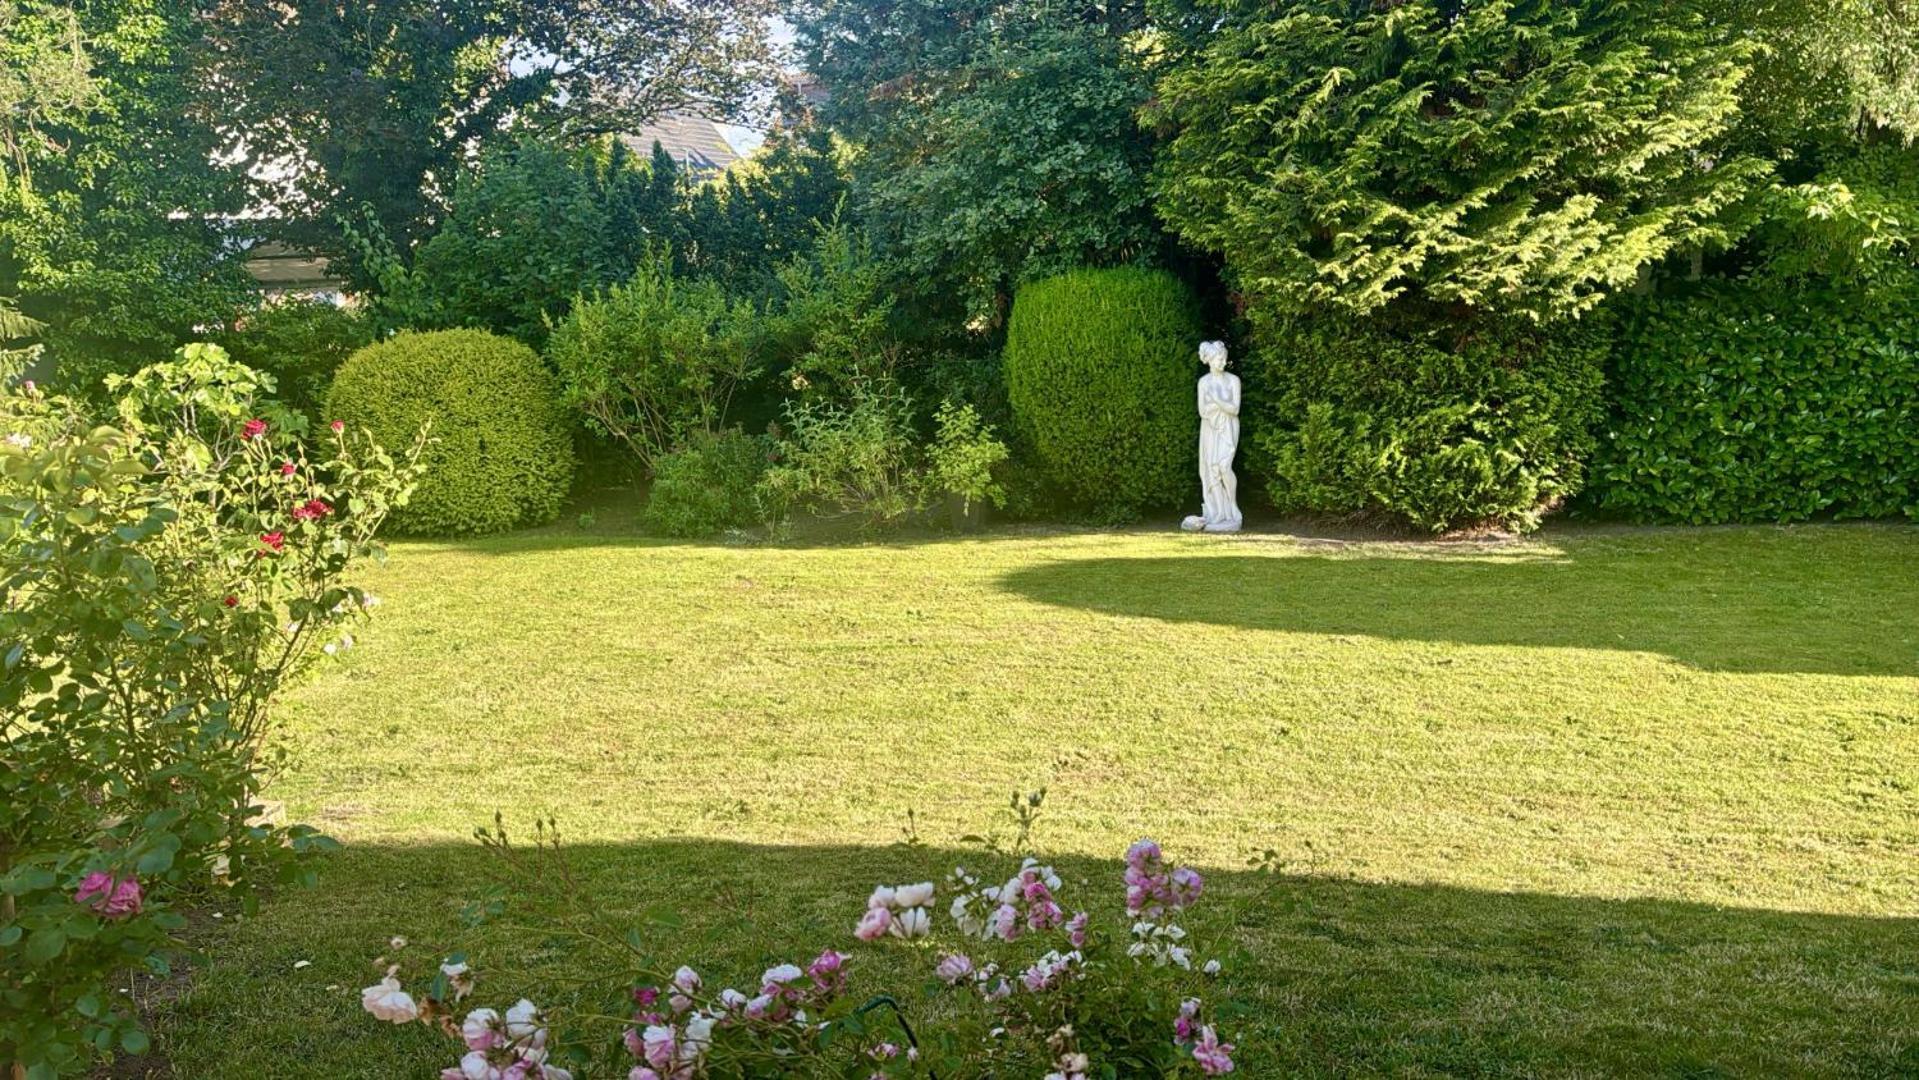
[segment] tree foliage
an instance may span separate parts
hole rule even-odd
[[[1154,255],[1158,241],[1145,184],[1151,149],[1134,116],[1149,93],[1145,69],[1128,36],[1140,18],[1133,4],[1070,7],[1033,0],[976,0],[961,4],[922,0],[880,5],[861,0],[814,0],[796,16],[806,63],[832,92],[823,118],[860,150],[854,174],[859,213],[908,287],[922,299],[959,298],[970,316],[997,322],[1016,283],[1081,266],[1138,262]]]
[[[239,210],[242,194],[234,173],[215,162],[220,139],[203,118],[188,61],[196,39],[193,5],[185,0],[107,0],[79,5],[27,0],[0,0],[0,297],[15,297],[22,312],[47,324],[44,334],[67,382],[93,387],[102,372],[162,358],[197,325],[222,321],[242,301],[248,284],[226,240],[222,216]]]
[[[602,0],[297,0],[285,3],[219,0],[208,11],[209,85],[221,97],[224,125],[252,162],[267,165],[263,194],[295,215],[296,236],[329,251],[347,253],[334,218],[370,206],[381,228],[403,255],[428,229],[466,154],[479,143],[519,124],[568,140],[633,129],[646,120],[675,111],[730,113],[765,75],[767,0],[661,0],[643,5]]]
[[[1714,153],[1738,115],[1738,93],[1755,46],[1717,33],[1698,15],[1665,3],[1421,0],[1388,6],[1342,0],[1307,0],[1234,15],[1197,56],[1162,80],[1159,118],[1175,132],[1158,168],[1161,212],[1188,242],[1223,255],[1238,285],[1259,308],[1281,312],[1328,308],[1363,314],[1411,299],[1548,318],[1585,311],[1669,252],[1726,245],[1735,235],[1725,216],[1764,174],[1763,162]]]

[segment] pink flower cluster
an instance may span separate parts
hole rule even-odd
[[[142,889],[135,877],[117,878],[103,871],[94,871],[84,876],[73,898],[75,902],[108,919],[122,919],[138,914],[142,908],[143,900]]]
[[[530,1001],[523,998],[502,1016],[492,1008],[473,1009],[462,1021],[459,1034],[467,1049],[459,1064],[442,1070],[441,1080],[572,1080],[570,1071],[548,1064],[548,1031],[543,1013]]]
[[[1049,952],[1021,974],[1020,983],[1028,992],[1039,993],[1054,987],[1068,975],[1073,967],[1081,962],[1083,958],[1077,950],[1062,954],[1055,950]]]
[[[1065,914],[1054,895],[1062,883],[1053,868],[1028,857],[1015,875],[1002,885],[980,887],[977,879],[961,868],[956,868],[951,877],[955,894],[950,913],[962,932],[973,937],[1011,942],[1026,932],[1039,932],[1055,928],[1066,922]],[[1074,945],[1083,943],[1085,924],[1083,917],[1075,916],[1080,939]]]
[[[1125,857],[1126,906],[1128,915],[1134,917],[1156,917],[1168,909],[1181,910],[1197,901],[1203,888],[1203,880],[1198,872],[1186,866],[1167,871],[1159,845],[1150,839],[1143,838],[1129,847]]]
[[[1200,1025],[1199,1018],[1201,1003],[1198,998],[1189,998],[1182,1002],[1174,1026],[1174,1040],[1177,1045],[1190,1051],[1203,1074],[1210,1076],[1223,1075],[1234,1071],[1235,1065],[1231,1057],[1234,1046],[1220,1041],[1213,1025]]]
[[[628,1074],[628,1080],[688,1080],[697,1074],[717,1028],[729,1024],[808,1024],[807,1008],[822,1008],[843,990],[845,956],[829,948],[804,969],[792,964],[781,964],[762,972],[760,994],[750,997],[734,988],[724,989],[708,1006],[699,1007],[697,1000],[703,981],[692,968],[683,966],[676,971],[668,988],[640,987],[633,992],[639,1009],[624,1037],[625,1048],[639,1061]],[[659,1009],[663,997],[666,1011]]]

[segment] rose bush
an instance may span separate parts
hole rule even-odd
[[[1198,993],[1201,983],[1221,970],[1217,958],[1203,958],[1179,922],[1200,898],[1205,884],[1197,870],[1171,866],[1151,839],[1132,844],[1115,891],[1124,897],[1122,920],[1102,919],[1082,909],[1068,916],[1059,873],[1024,850],[1043,795],[1014,798],[1020,837],[1009,851],[988,845],[989,856],[1009,862],[1009,875],[991,884],[960,866],[947,875],[947,926],[936,920],[940,888],[933,881],[876,887],[849,926],[854,952],[827,947],[806,964],[778,963],[743,985],[718,988],[687,963],[668,969],[637,930],[608,926],[603,912],[559,884],[572,880],[556,835],[543,823],[531,851],[512,846],[502,827],[479,834],[514,870],[514,885],[472,909],[477,922],[504,913],[509,891],[523,901],[555,903],[544,933],[598,943],[623,942],[632,959],[631,971],[585,973],[580,982],[624,985],[619,1004],[605,1009],[543,1009],[523,997],[507,1011],[461,1004],[475,986],[465,953],[451,952],[410,992],[400,962],[383,955],[380,980],[363,991],[363,1007],[379,1020],[433,1026],[455,1043],[441,1080],[571,1080],[576,1071],[646,1080],[794,1076],[951,1078],[1032,1075],[1058,1080],[1122,1076],[1217,1076],[1235,1071],[1234,1051]],[[848,974],[866,948],[915,949],[928,966],[926,1009],[910,1009],[904,992],[858,998],[848,992]]]
[[[376,601],[342,579],[356,560],[376,553],[373,536],[388,509],[404,498],[416,472],[411,456],[397,461],[359,434],[332,427],[312,453],[280,425],[288,414],[267,401],[273,381],[232,362],[215,346],[188,346],[173,360],[114,383],[121,395],[116,423],[101,424],[81,406],[21,383],[0,398],[0,813],[0,1063],[34,1079],[78,1071],[115,1050],[141,1052],[148,1041],[121,988],[128,968],[164,976],[182,906],[213,897],[251,910],[262,886],[311,880],[311,858],[330,843],[307,828],[273,823],[259,798],[263,735],[277,690],[321,653],[351,643],[349,629]]]

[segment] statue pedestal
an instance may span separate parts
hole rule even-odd
[[[1180,527],[1183,531],[1192,532],[1235,533],[1239,531],[1239,526],[1220,523],[1209,526],[1201,515],[1189,515],[1182,520]]]

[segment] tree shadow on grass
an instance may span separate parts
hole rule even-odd
[[[1560,554],[1496,558],[1422,555],[1219,554],[1190,557],[1083,559],[1040,564],[1010,572],[1000,582],[1011,593],[1051,605],[1120,615],[1256,629],[1474,645],[1557,647],[1655,652],[1702,670],[1919,677],[1919,566],[1889,550],[1879,559],[1836,564],[1833,550],[1787,543],[1689,544],[1684,534],[1667,534],[1668,551],[1647,540],[1567,544]]]
[[[1207,869],[1209,897],[1185,921],[1227,969],[1206,994],[1224,1012],[1246,1076],[1434,1075],[1891,1076],[1919,1068],[1919,922],[1736,909],[1658,900],[1602,900]],[[160,1019],[177,1074],[208,1078],[430,1075],[451,1061],[447,1045],[417,1027],[398,1032],[361,1014],[356,990],[377,977],[372,960],[395,932],[411,938],[410,971],[432,967],[436,942],[468,945],[481,982],[472,1004],[503,1005],[524,994],[546,1005],[604,1007],[569,982],[581,965],[580,947],[497,927],[460,940],[455,912],[483,886],[495,863],[470,845],[353,846],[329,862],[321,889],[278,895],[260,917],[214,931],[193,989]],[[856,846],[792,847],[692,840],[574,846],[569,859],[579,883],[624,925],[645,925],[645,912],[668,907],[685,915],[682,924],[645,930],[660,966],[692,962],[716,985],[744,985],[769,964],[807,958],[828,945],[851,953],[855,995],[893,990],[914,1018],[940,1007],[920,996],[937,949],[852,942],[849,932],[873,883],[935,879],[956,863],[993,874],[1006,868],[975,850]],[[1118,860],[1059,859],[1067,907],[1090,906],[1117,925]],[[1001,961],[1027,963],[1052,943],[1026,942],[1009,948]]]

